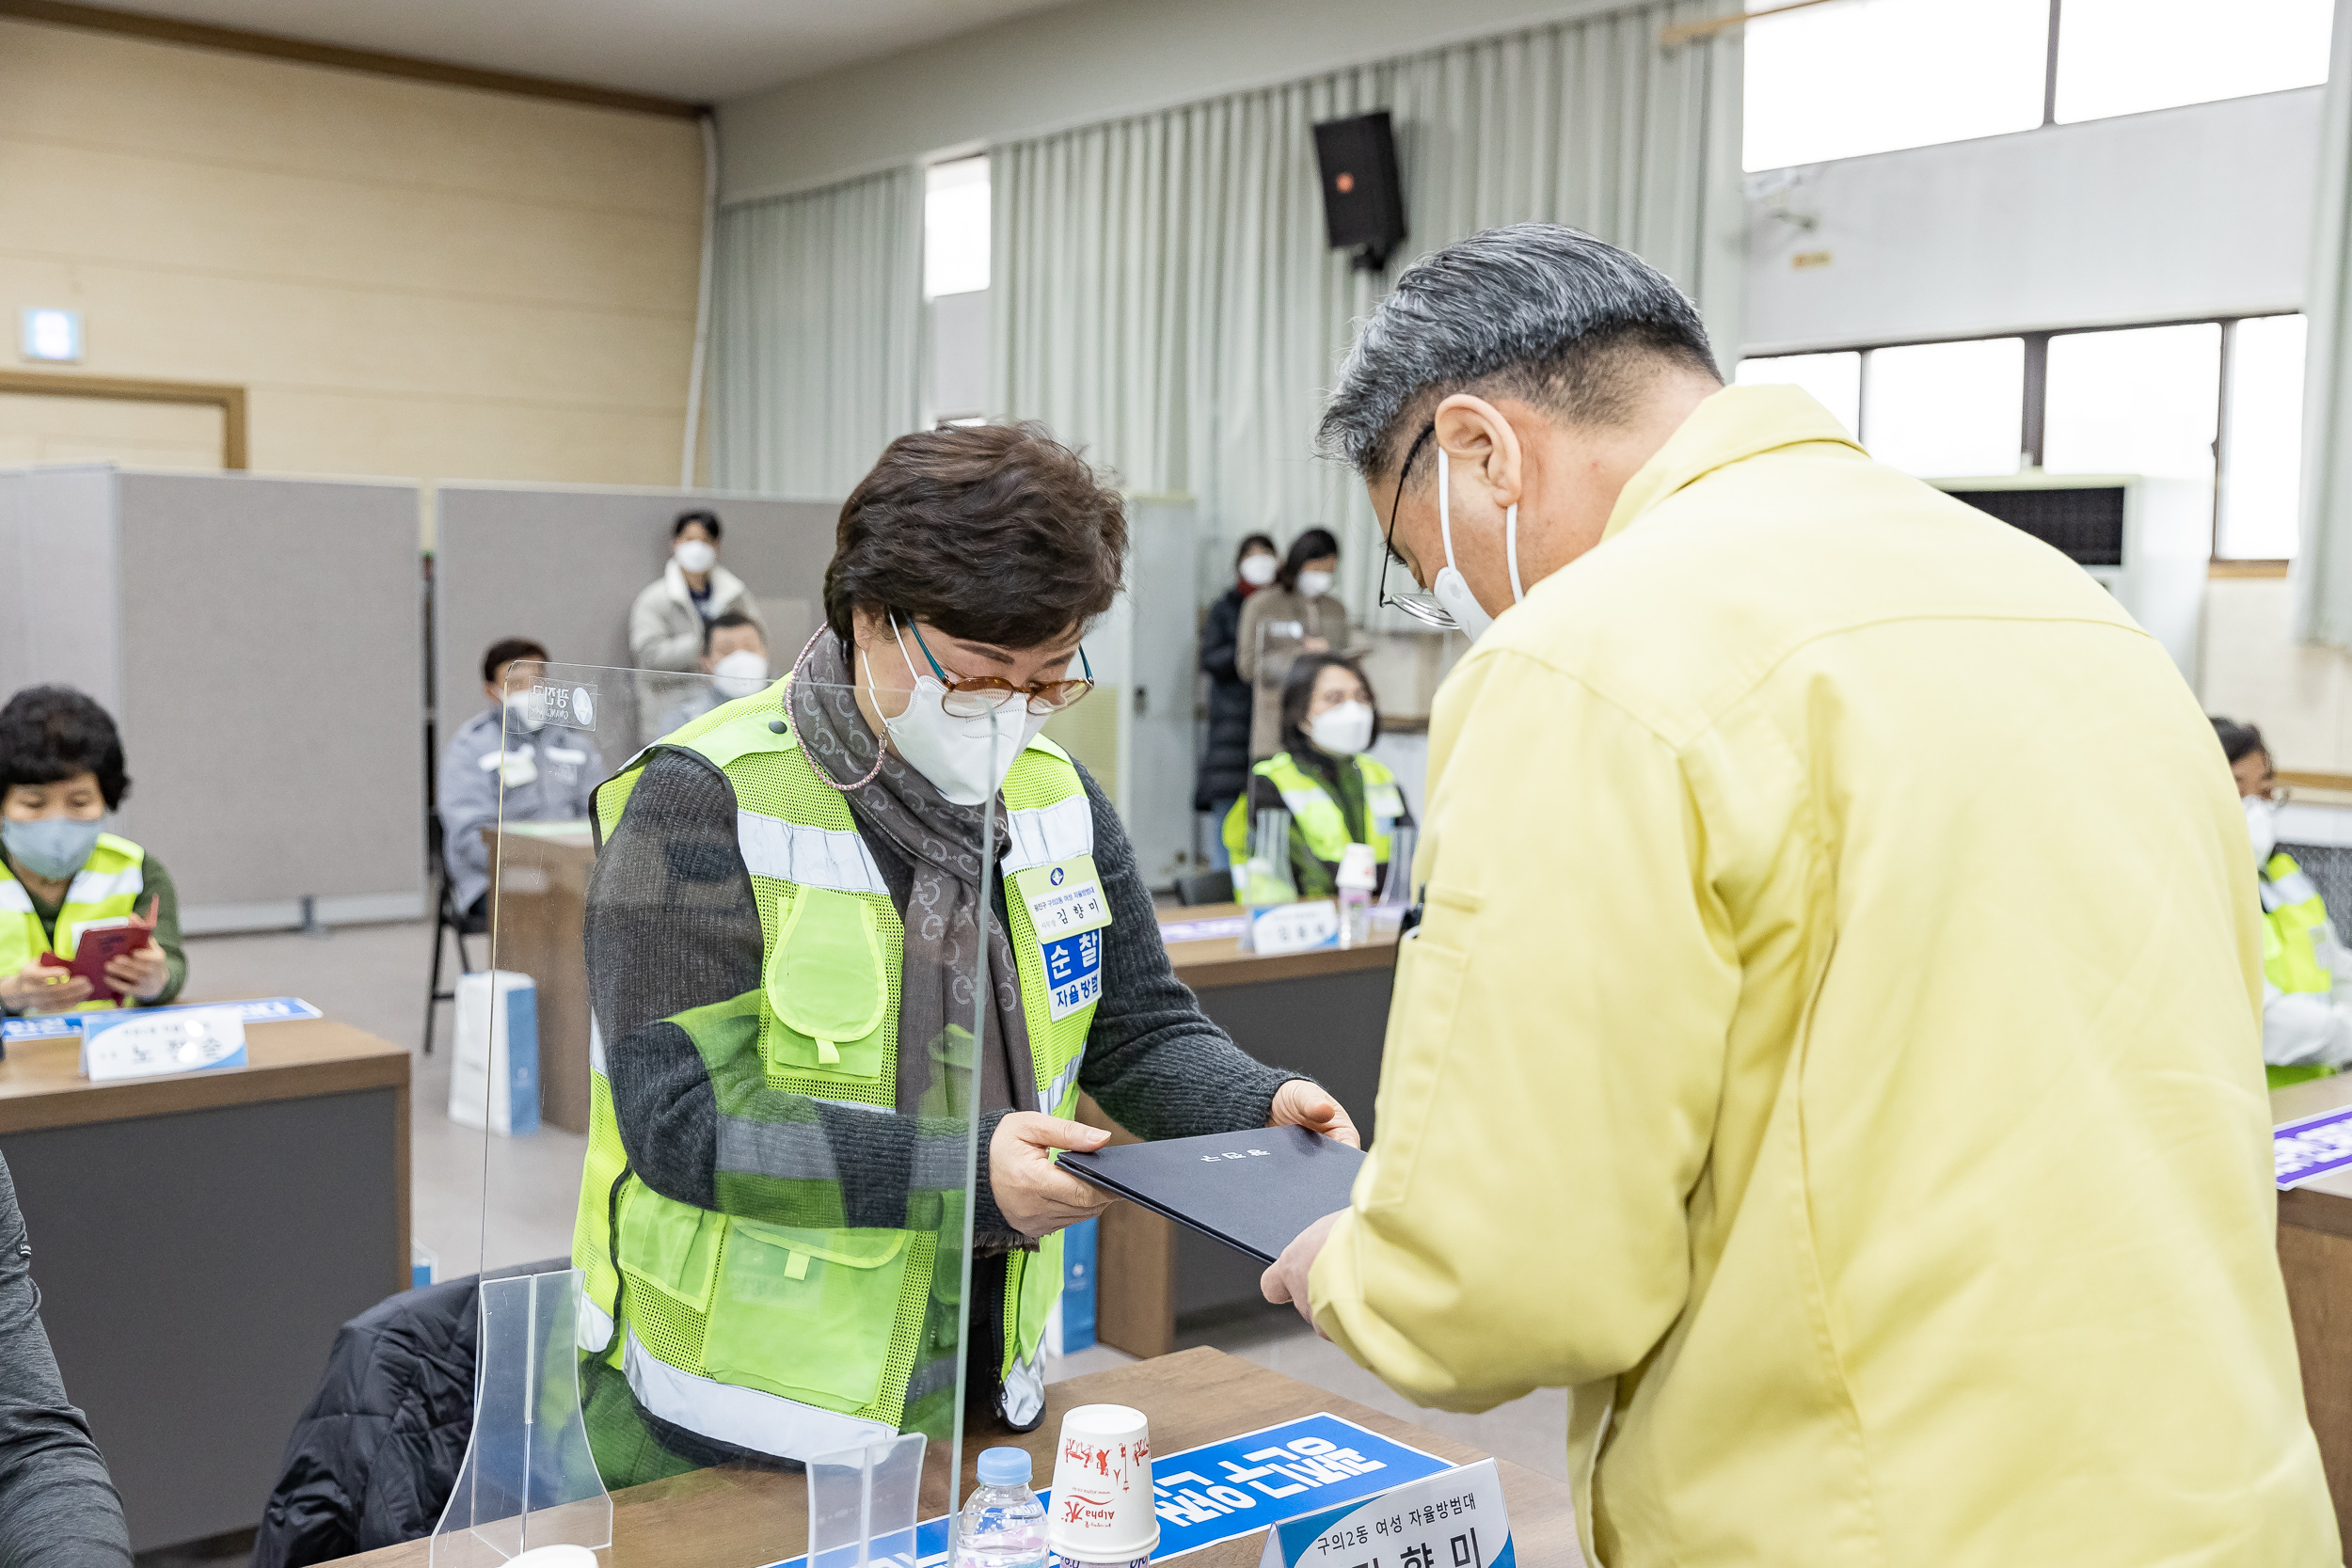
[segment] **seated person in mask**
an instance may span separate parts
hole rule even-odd
[[[705,628],[701,670],[712,679],[697,685],[685,698],[667,710],[660,722],[660,730],[665,736],[727,701],[757,692],[770,683],[771,676],[768,647],[760,622],[739,611],[728,611],[711,620]]]
[[[168,1002],[179,994],[186,975],[174,884],[159,862],[137,844],[104,831],[105,817],[124,800],[131,787],[119,732],[103,706],[77,690],[47,685],[20,690],[0,710],[0,1011],[8,1014],[88,1010]],[[119,1002],[98,998],[89,980],[41,961],[46,958],[71,959],[84,932],[138,922],[152,922],[151,938],[137,949],[110,959],[103,973],[123,997]]]
[[[1391,832],[1413,822],[1392,771],[1366,752],[1378,736],[1376,705],[1367,679],[1354,661],[1337,654],[1303,654],[1293,665],[1281,690],[1279,752],[1253,767],[1249,790],[1233,804],[1224,825],[1225,845],[1235,865],[1248,858],[1258,812],[1286,810],[1293,819],[1290,840],[1291,872],[1301,899],[1333,895],[1340,859],[1349,843],[1372,847],[1383,886],[1390,873]]]
[[[643,754],[596,792],[602,843],[589,884],[584,937],[590,994],[601,1042],[576,1235],[586,1431],[600,1472],[613,1489],[714,1464],[771,1467],[898,1432],[946,1430],[960,1361],[972,1369],[966,1411],[1025,1432],[1043,1418],[1042,1334],[1062,1281],[1057,1233],[1109,1201],[1054,1163],[1055,1150],[1098,1148],[1108,1134],[1073,1119],[1082,1090],[1138,1137],[1162,1138],[1295,1124],[1355,1144],[1347,1113],[1312,1082],[1259,1063],[1238,1049],[1172,971],[1133,846],[1100,786],[1040,728],[1092,687],[1080,640],[1120,590],[1127,529],[1120,495],[1036,425],[931,430],[897,438],[844,504],[824,587],[825,626],[781,684],[720,706]],[[971,1257],[961,1258],[966,1139],[977,1135]]]
[[[2265,740],[2255,726],[2215,718],[2213,721],[2246,811],[2264,916],[2264,1055],[2271,1086],[2333,1074],[2352,1057],[2352,987],[2339,994],[2338,982],[2352,982],[2352,956],[2340,942],[2319,890],[2290,854],[2278,847],[2277,814],[2280,794]]]
[[[584,731],[548,724],[530,696],[549,657],[534,640],[507,637],[485,651],[482,666],[487,707],[460,725],[443,752],[438,771],[437,810],[443,830],[442,861],[467,933],[485,931],[489,921],[490,852],[482,831],[504,821],[582,821],[589,817],[592,790],[603,772],[594,739]]]

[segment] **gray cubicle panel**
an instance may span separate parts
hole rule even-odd
[[[16,470],[0,483],[0,560],[13,560],[0,595],[0,687],[58,682],[88,691],[118,718],[135,786],[119,816],[119,832],[148,847],[174,876],[188,932],[281,927],[300,923],[307,906],[322,923],[415,918],[424,912],[421,646],[418,489],[413,484],[153,472],[93,466]]]
[[[721,562],[742,579],[761,609],[779,673],[820,621],[823,571],[831,558],[840,504],[688,490],[595,486],[442,485],[435,490],[437,691],[439,733],[444,737],[485,705],[479,662],[489,644],[510,635],[539,640],[557,662],[624,668],[633,665],[626,631],[629,609],[638,593],[660,575],[669,555],[671,524],[682,510],[707,507],[722,519]],[[598,694],[599,703],[621,702],[631,717],[618,731],[646,738],[658,714],[636,715],[635,689]]]

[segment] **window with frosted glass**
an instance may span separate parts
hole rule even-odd
[[[1747,358],[1740,361],[1735,371],[1736,385],[1794,385],[1813,395],[1851,435],[1858,430],[1860,413],[1861,355],[1852,351]]]
[[[1837,3],[1754,19],[1745,27],[1743,162],[1746,169],[1766,169],[2030,129],[2043,123],[2050,0],[1842,0]]]
[[[2183,480],[2197,484],[2210,500],[2219,398],[2221,327],[2207,324],[2059,335],[2049,341],[2043,447],[2045,468],[2054,473],[2133,474]]]
[[[2020,338],[2003,338],[1874,350],[1869,356],[1862,418],[1867,447],[1882,462],[1922,477],[1963,478],[2005,475],[2017,471],[2021,448],[2024,386],[2024,343]]]
[[[2305,318],[2299,314],[2244,319],[2234,325],[2229,360],[2222,485],[2215,554],[2227,559],[2286,559],[2296,553],[2301,467]]]
[[[2314,85],[2327,80],[2332,0],[2061,0],[2055,116],[2058,122],[2076,121]]]
[[[990,283],[990,189],[988,158],[981,156],[930,166],[926,172],[924,246],[924,290],[926,298],[986,290]]]

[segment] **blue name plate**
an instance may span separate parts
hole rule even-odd
[[[192,1004],[129,1009],[102,1009],[90,1012],[56,1014],[9,1019],[0,1023],[0,1039],[8,1042],[79,1036],[87,1022],[99,1019],[161,1015],[203,1006],[211,1008],[235,1007],[246,1023],[291,1021],[323,1017],[321,1010],[297,997],[281,997],[211,1004]]]
[[[1162,1530],[1152,1560],[1158,1561],[1271,1528],[1306,1508],[1336,1507],[1389,1491],[1400,1483],[1451,1471],[1447,1462],[1326,1412],[1153,1459],[1154,1509]],[[950,1549],[949,1516],[924,1521],[914,1531],[911,1568],[930,1568],[946,1561]],[[911,1567],[902,1531],[886,1549],[877,1541],[868,1563],[895,1557],[902,1568]],[[855,1559],[854,1550],[828,1551],[817,1568],[833,1568],[833,1558]],[[769,1568],[810,1568],[805,1554],[772,1564]],[[1051,1490],[1040,1491],[1050,1511]]]
[[[2352,1107],[2346,1107],[2285,1123],[2274,1128],[2274,1160],[2277,1188],[2283,1190],[2352,1164]]]
[[[1515,1568],[1516,1560],[1496,1462],[1487,1459],[1394,1487],[1364,1501],[1326,1508],[1280,1523],[1267,1538],[1260,1568]]]

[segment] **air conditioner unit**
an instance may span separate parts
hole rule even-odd
[[[2185,678],[2196,685],[2201,618],[2211,554],[2213,502],[2211,485],[2198,479],[2124,475],[2059,475],[2029,468],[2017,474],[1994,477],[1932,479],[1930,483],[2063,552],[2109,590],[2129,615],[2161,642]]]

